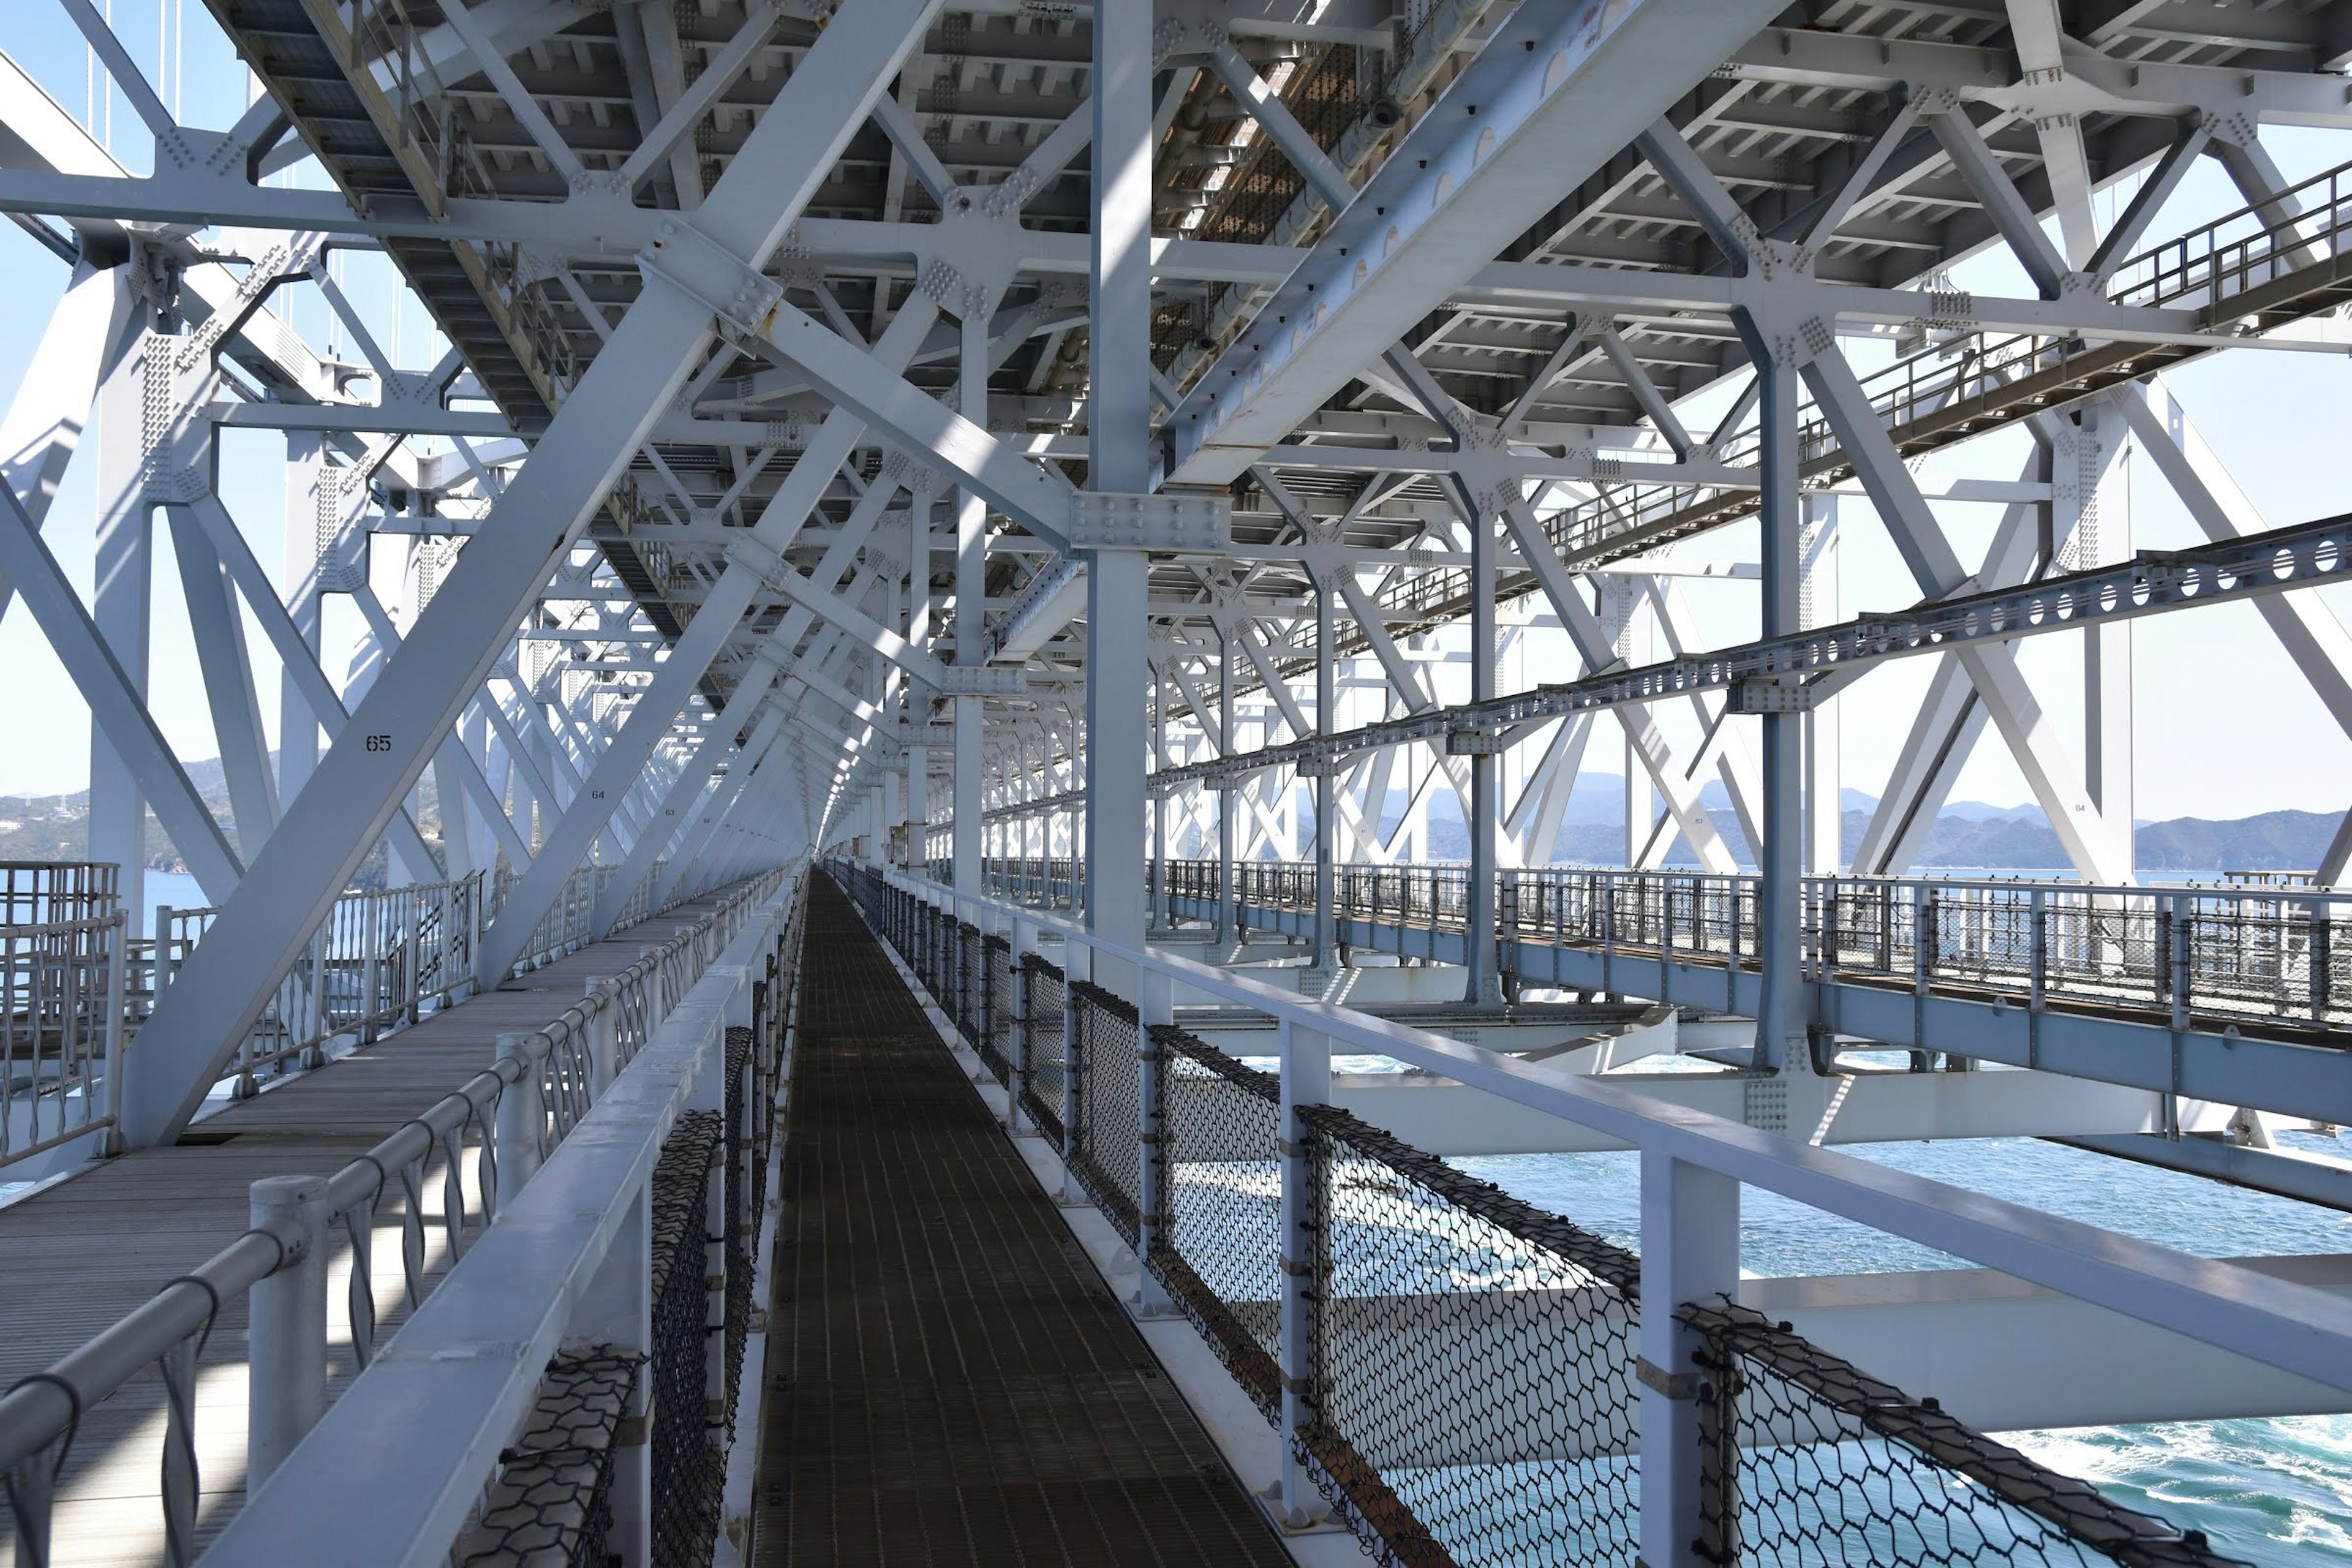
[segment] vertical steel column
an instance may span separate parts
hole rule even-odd
[[[1236,800],[1239,792],[1231,774],[1219,774],[1217,779],[1218,819],[1217,942],[1222,945],[1238,939],[1235,858]],[[1217,627],[1220,640],[1217,755],[1222,757],[1231,753],[1237,736],[1234,666],[1234,635],[1231,623],[1221,622]]]
[[[1625,730],[1622,767],[1624,795],[1622,860],[1627,868],[1639,869],[1658,816],[1657,784],[1645,766],[1633,730]],[[1616,653],[1630,666],[1637,667],[1651,661],[1649,614],[1638,578],[1611,575],[1601,580],[1600,597],[1605,610],[1612,608]]]
[[[282,555],[283,581],[294,588],[286,608],[290,621],[315,660],[321,648],[321,596],[315,574],[320,553],[317,529],[323,471],[322,437],[311,431],[288,434]],[[304,697],[302,681],[295,670],[284,668],[280,679],[278,745],[278,793],[281,808],[293,799],[316,766],[319,755],[320,719]]]
[[[1496,963],[1496,773],[1493,737],[1479,733],[1469,737],[1476,748],[1471,755],[1470,873],[1465,931],[1465,1000],[1473,1005],[1499,1003],[1502,999]],[[1472,542],[1471,687],[1473,702],[1487,701],[1495,696],[1496,627],[1493,549],[1496,521],[1475,506],[1467,513]]]
[[[1843,869],[1842,758],[1839,700],[1830,696],[1803,714],[1807,834],[1803,870],[1811,876],[1835,876]],[[1840,517],[1837,498],[1822,492],[1804,496],[1805,521],[1801,543],[1801,620],[1808,628],[1832,625],[1842,619]]]
[[[1310,1523],[1320,1510],[1317,1490],[1299,1468],[1290,1438],[1316,1419],[1313,1405],[1320,1382],[1314,1309],[1327,1274],[1328,1239],[1318,1224],[1308,1127],[1298,1113],[1299,1107],[1329,1102],[1331,1047],[1328,1037],[1285,1020],[1279,1026],[1280,1070],[1278,1221],[1281,1237],[1280,1367],[1282,1378],[1282,1456],[1277,1510],[1284,1521],[1296,1529]]]
[[[1761,978],[1754,1064],[1763,1069],[1804,1060],[1807,1007],[1802,973],[1803,717],[1800,711],[1762,712],[1760,844],[1754,847],[1760,874],[1756,916]],[[1800,490],[1800,374],[1795,368],[1776,362],[1771,346],[1746,315],[1741,317],[1758,374],[1760,431],[1761,636],[1769,639],[1799,630],[1802,505]]]
[[[932,535],[930,496],[919,492],[910,497],[907,625],[907,642],[918,647],[928,647],[930,637],[930,560]],[[909,870],[922,870],[928,856],[929,797],[929,751],[920,744],[910,743],[906,750],[906,865]],[[902,681],[909,742],[919,739],[929,720],[928,689],[908,678]]]
[[[2126,619],[2087,626],[2084,634],[2084,788],[2108,829],[2113,862],[2128,873],[2136,870],[2133,641],[2136,630]],[[2110,405],[2095,403],[2083,409],[2073,433],[2074,476],[2053,473],[2053,504],[2070,500],[2074,514],[2073,562],[2080,568],[2118,564],[2133,559],[2136,544],[2126,465],[2130,458],[2125,415]],[[2053,469],[2069,460],[2068,443],[2061,439],[2052,456]]]
[[[1165,791],[1155,791],[1150,795],[1151,900],[1148,926],[1166,926],[1173,923],[1168,888],[1167,850],[1170,801]],[[1156,665],[1151,671],[1152,752],[1156,767],[1168,767],[1167,739],[1167,683]]]
[[[950,808],[952,816],[951,880],[958,892],[969,898],[981,894],[983,814],[983,700],[977,696],[959,696],[953,700],[954,733]],[[978,667],[985,662],[986,502],[968,486],[960,490],[957,508],[955,581],[955,663],[960,667]],[[981,298],[967,297],[961,321],[960,413],[982,429],[988,426],[989,321],[996,300],[993,290],[985,290]]]
[[[1698,1337],[1674,1320],[1682,1303],[1717,1304],[1718,1298],[1735,1291],[1738,1282],[1739,1187],[1732,1179],[1646,1149],[1641,1154],[1641,1299],[1638,1333],[1642,1442],[1640,1557],[1654,1568],[1700,1568],[1712,1561],[1701,1544],[1702,1461],[1699,1385],[1705,1376],[1692,1359]]]
[[[1336,785],[1335,764],[1328,758],[1319,763],[1315,777],[1313,964],[1320,969],[1333,963],[1338,948],[1335,901]],[[1316,574],[1316,724],[1318,734],[1330,735],[1338,729],[1335,650],[1337,584],[1331,573]]]
[[[143,700],[148,687],[152,563],[152,506],[147,494],[146,384],[151,376],[169,377],[169,353],[176,339],[150,330],[152,311],[134,300],[128,310],[132,322],[110,348],[98,398],[99,414],[96,536],[90,617],[134,692]],[[88,835],[90,858],[121,866],[119,891],[126,908],[143,909],[145,797],[131,767],[95,720],[91,725]],[[131,267],[118,268],[116,288],[128,289]]]
[[[1150,0],[1097,0],[1093,25],[1093,139],[1088,484],[1095,490],[1138,493],[1150,489],[1150,270],[1154,15]],[[1116,943],[1139,948],[1144,935],[1141,837],[1144,822],[1148,641],[1147,558],[1140,551],[1099,551],[1087,563],[1086,669],[1086,918],[1090,931]]]

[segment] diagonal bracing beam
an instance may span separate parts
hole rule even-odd
[[[331,748],[198,950],[142,1031],[144,1072],[127,1089],[121,1127],[132,1147],[169,1139],[184,1124],[397,806],[429,763],[546,580],[551,562],[583,527],[712,342],[715,310],[691,289],[653,274],[491,510],[497,526],[480,531],[352,718],[361,735],[385,737],[385,750],[362,750],[347,735]],[[701,244],[743,268],[765,263],[824,180],[937,8],[936,0],[861,0],[855,24],[824,29],[693,221]]]

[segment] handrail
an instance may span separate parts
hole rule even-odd
[[[764,1019],[756,1002],[758,958],[790,950],[799,905],[787,890],[802,875],[799,864],[762,876],[734,905],[740,918],[702,973],[593,1111],[594,1134],[566,1142],[402,1330],[405,1352],[366,1370],[278,1468],[250,1485],[249,1503],[213,1544],[209,1563],[270,1565],[326,1561],[354,1531],[369,1542],[367,1562],[445,1563],[483,1490],[510,1457],[502,1452],[562,1344],[584,1335],[619,1355],[652,1357],[682,1349],[700,1373],[714,1328],[695,1313],[684,1337],[666,1339],[658,1308],[651,1330],[620,1301],[645,1287],[627,1271],[646,1269],[662,1220],[633,1232],[626,1221],[645,1203],[659,1216],[660,1164],[691,1120],[763,1116],[775,1083],[759,1071],[730,1072],[730,1036],[773,1033],[772,994]],[[404,1457],[331,1510],[315,1504],[340,1485],[352,1444],[373,1442],[394,1421],[416,1440]],[[634,1446],[638,1476],[662,1477],[663,1423],[680,1419],[663,1395],[657,1363],[642,1374],[651,1389],[636,1406],[648,1436]],[[652,1531],[642,1502],[622,1500],[615,1482],[612,1553],[637,1562]],[[682,1422],[698,1454],[704,1448],[707,1417],[720,1444],[744,1426],[697,1399]],[[719,1498],[691,1488],[650,1499],[656,1516],[716,1508]],[[688,1231],[689,1288],[699,1294],[707,1279],[701,1224]],[[474,1359],[487,1338],[501,1349],[455,1380],[445,1372],[448,1358]],[[756,1224],[774,1189],[744,1198],[741,1215]],[[704,1156],[698,1150],[694,1186],[701,1191]],[[595,1285],[604,1279],[617,1287],[609,1299]],[[791,974],[776,969],[769,982],[790,984]],[[730,1028],[747,1013],[754,1027]]]
[[[2150,247],[2115,268],[2106,292],[2109,302],[2143,308],[2172,308],[2194,300],[2218,327],[2230,305],[2262,286],[2334,259],[2352,225],[2352,162],[2313,176],[2266,202],[2235,210],[2180,237]],[[1978,332],[1964,350],[1942,343],[1897,361],[1861,382],[1872,408],[1890,428],[2021,377],[2067,363],[2087,352],[2082,336],[2028,332],[1994,337]],[[1640,486],[1638,472],[1626,472],[1627,486],[1555,513],[1543,527],[1566,555],[1576,556],[1604,549],[1609,540],[1639,532],[1716,492],[1717,487],[1684,484]],[[1839,448],[1824,417],[1806,421],[1798,438],[1802,461],[1819,462]],[[1728,439],[1714,455],[1718,463],[1755,455],[1761,437],[1752,426]],[[1459,575],[1449,572],[1414,578],[1408,592],[1424,601],[1436,591],[1428,584]],[[1969,296],[1954,293],[1955,316],[1965,318]],[[2302,207],[2305,196],[2321,198],[2310,209]]]
[[[616,1074],[761,902],[781,887],[789,871],[777,868],[741,881],[703,919],[605,982],[541,1028],[501,1037],[499,1059],[328,1178],[322,1208],[346,1226],[355,1254],[347,1310],[354,1361],[362,1369],[373,1359],[375,1322],[369,1257],[374,1209],[392,1181],[405,1186],[402,1257],[413,1301],[430,1291],[422,1263],[425,1220],[419,1202],[425,1164],[437,1152],[444,1155],[444,1226],[452,1254],[462,1253],[467,1220],[458,1168],[467,1127],[479,1128],[480,1221],[487,1226],[495,1214],[498,1194],[519,1186],[513,1172],[499,1176],[500,1156],[528,1169],[575,1127],[603,1087],[591,1050],[607,1050],[606,1068]],[[48,1500],[39,1457],[71,1435],[86,1413],[148,1366],[161,1363],[171,1399],[163,1465],[168,1552],[176,1564],[193,1536],[194,1491],[176,1496],[177,1476],[194,1477],[193,1341],[207,1332],[221,1306],[306,1256],[312,1238],[287,1221],[257,1226],[73,1352],[0,1394],[0,1478],[5,1478],[21,1540],[29,1529],[46,1532]],[[591,1041],[592,1030],[610,1016],[604,1040]],[[518,1084],[539,1092],[508,1096]],[[500,1148],[519,1132],[523,1142]]]
[[[136,938],[118,905],[111,863],[0,863],[0,912],[41,916],[26,923],[0,922],[0,1168],[112,1129],[121,1068],[136,1068],[136,1031],[220,912],[216,907],[153,906],[153,935]],[[222,1076],[235,1100],[260,1093],[267,1077],[320,1065],[331,1042],[352,1037],[366,1044],[462,998],[476,987],[478,932],[496,911],[509,880],[475,874],[442,881],[348,890],[336,899]],[[593,910],[617,868],[584,865],[574,871],[509,970],[521,974],[595,940]],[[640,922],[656,912],[651,878],[621,904],[608,935]]]
[[[1807,975],[1821,979],[1874,978],[1907,986],[1948,981],[2008,994],[2019,1005],[2062,1002],[2143,1009],[2178,1027],[2210,1016],[2258,1034],[2263,1026],[2337,1031],[2352,1025],[2352,945],[2335,934],[2352,921],[2352,889],[2203,884],[2105,885],[2056,880],[1818,876],[1802,879],[1802,956]],[[1548,867],[1497,870],[1497,941],[1626,952],[1652,952],[1751,970],[1760,964],[1759,877],[1750,874]],[[1336,920],[1466,931],[1468,868],[1458,865],[1372,866],[1348,862],[1333,866],[1332,911]],[[1239,862],[1233,867],[1234,908],[1309,914],[1316,909],[1315,867],[1305,863]],[[1168,860],[1163,895],[1204,904],[1219,901],[1218,861]],[[1018,867],[998,865],[999,886],[1018,879]]]
[[[1587,1077],[1574,1076],[1353,1009],[1307,998],[1227,970],[1151,949],[1129,948],[1042,911],[971,897],[891,868],[880,873],[891,886],[934,904],[1014,928],[1054,932],[1070,955],[1128,967],[1271,1016],[1281,1026],[1286,1055],[1293,1030],[1312,1031],[1334,1050],[1382,1056],[1576,1124],[1643,1151],[1754,1185],[2336,1389],[2352,1392],[2352,1302],[2222,1261],[2200,1258],[1744,1125]]]

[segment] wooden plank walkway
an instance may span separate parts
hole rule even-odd
[[[200,1121],[179,1145],[131,1152],[0,1209],[0,1389],[47,1365],[205,1260],[247,1229],[250,1183],[271,1174],[330,1174],[492,1063],[497,1036],[541,1026],[579,998],[588,984],[621,971],[702,917],[709,906],[697,902],[649,921]],[[158,1476],[165,1417],[161,1380],[151,1371],[85,1415],[69,1451],[56,1512],[55,1568],[158,1564],[163,1560]],[[247,1316],[241,1301],[225,1304],[199,1361],[196,1430],[203,1502],[199,1539],[206,1542],[243,1501]],[[382,1339],[406,1313],[397,1228],[404,1208],[396,1184],[378,1211],[371,1269]],[[330,1268],[331,1400],[352,1377],[345,1311],[352,1254],[339,1225]],[[434,1162],[424,1183],[427,1270],[437,1275],[450,1262],[441,1226],[441,1163]],[[0,1499],[0,1568],[15,1568],[12,1521]],[[460,1160],[468,1213],[478,1208],[471,1153]]]

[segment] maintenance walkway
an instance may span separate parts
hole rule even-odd
[[[822,1563],[850,1568],[927,1568],[932,1564],[1288,1564],[1290,1558],[936,1033],[884,951],[829,877],[812,877],[770,1339],[755,1568]]]
[[[713,903],[696,900],[650,919],[198,1121],[173,1146],[131,1151],[0,1208],[0,1388],[42,1370],[236,1239],[249,1226],[248,1187],[264,1176],[333,1173],[494,1062],[498,1036],[546,1026],[596,982],[618,973],[711,913]],[[164,1386],[151,1368],[81,1419],[59,1479],[53,1568],[156,1564],[165,1554],[155,1486],[165,1432]],[[247,1408],[247,1310],[241,1297],[223,1303],[197,1362],[198,1543],[205,1543],[243,1502]],[[337,1397],[352,1376],[343,1302],[352,1266],[349,1241],[340,1226],[331,1228],[329,1398]],[[370,1259],[381,1341],[406,1314],[400,1247],[379,1240]],[[422,1181],[426,1275],[438,1275],[452,1262],[442,1221],[446,1170],[437,1157]],[[479,1217],[474,1136],[459,1162],[465,1215]],[[404,1201],[394,1179],[377,1211],[379,1226],[397,1222]],[[0,1568],[14,1568],[12,1520],[0,1501]]]

